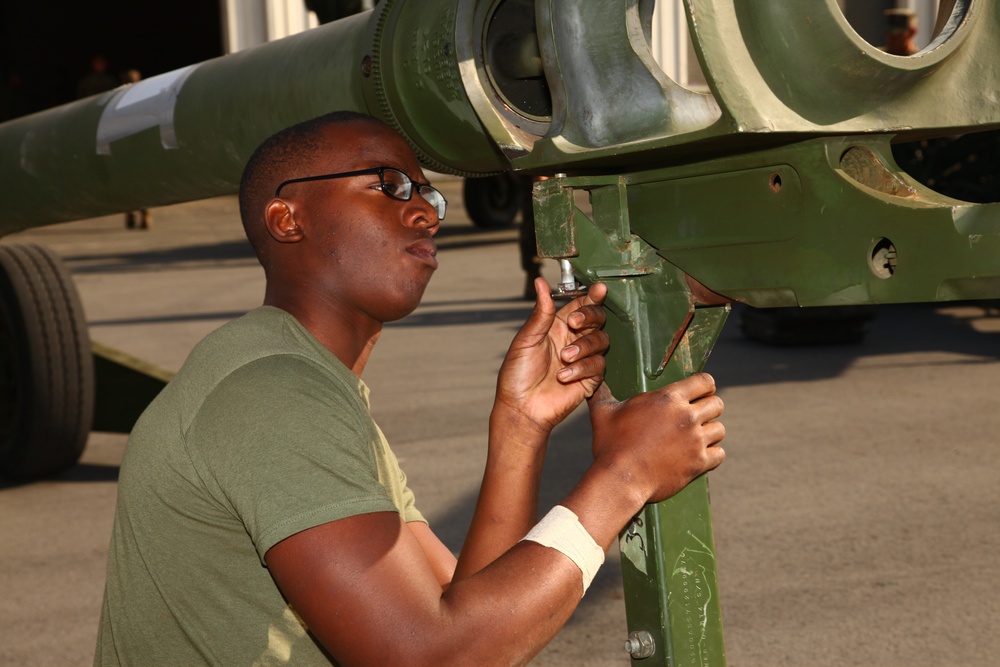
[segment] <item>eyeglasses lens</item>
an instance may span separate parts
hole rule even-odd
[[[383,192],[392,198],[404,201],[408,201],[411,196],[412,182],[407,175],[399,171],[392,169],[384,169],[382,173],[382,180]]]
[[[382,173],[383,192],[393,198],[405,201],[410,200],[414,186],[416,187],[418,194],[435,208],[439,219],[443,220],[446,212],[446,200],[438,190],[428,185],[415,185],[407,174],[394,169],[385,168]]]
[[[447,202],[441,193],[432,186],[418,186],[418,193],[436,209],[439,220],[443,220],[445,216]]]

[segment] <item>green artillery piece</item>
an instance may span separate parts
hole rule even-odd
[[[246,158],[262,139],[284,126],[339,108],[366,111],[399,128],[428,168],[472,177],[511,169],[556,177],[535,186],[538,247],[544,256],[567,260],[575,271],[563,289],[600,280],[609,284],[608,329],[614,342],[606,378],[619,399],[701,370],[734,300],[758,307],[819,306],[1000,297],[1000,208],[950,199],[922,186],[900,170],[892,157],[891,142],[998,128],[1000,5],[979,0],[942,3],[951,16],[928,47],[911,57],[890,56],[859,38],[832,0],[765,2],[686,0],[688,26],[711,92],[695,93],[674,83],[655,65],[648,46],[653,3],[640,0],[382,0],[376,9],[287,39],[159,76],[89,99],[0,125],[0,171],[5,185],[3,231],[233,193]],[[721,665],[725,663],[707,489],[703,478],[669,501],[649,507],[624,530],[620,540],[629,629],[628,648],[636,665]],[[44,273],[45,295],[60,295],[65,284],[40,250],[7,249],[0,259],[4,280],[5,427],[0,457],[16,474],[36,474],[73,464],[86,430],[87,361],[74,353],[55,358],[63,343],[31,344],[46,330],[83,340],[70,298],[32,306],[28,286]],[[42,376],[41,366],[60,378],[39,394],[24,383]],[[590,207],[577,207],[577,192],[589,197]]]

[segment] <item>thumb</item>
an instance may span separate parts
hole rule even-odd
[[[534,282],[537,297],[535,305],[524,324],[519,331],[517,338],[524,338],[530,344],[536,343],[538,339],[546,336],[549,332],[555,317],[555,306],[550,293],[548,285],[544,278],[536,278]]]

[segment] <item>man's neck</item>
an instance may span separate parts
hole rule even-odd
[[[368,318],[356,317],[347,317],[335,308],[324,308],[320,309],[304,306],[295,299],[284,299],[268,290],[265,295],[264,304],[282,309],[292,316],[315,338],[356,375],[360,378],[382,330],[382,324]]]

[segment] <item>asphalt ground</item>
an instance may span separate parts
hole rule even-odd
[[[997,459],[1000,316],[989,304],[883,306],[865,341],[859,345],[773,348],[742,339],[736,310],[708,364],[726,401],[727,462],[710,476],[723,619],[730,667],[992,666],[1000,664],[1000,559],[1000,464]],[[512,335],[527,314],[514,230],[482,232],[471,227],[463,215],[457,181],[442,184],[452,206],[441,236],[440,268],[415,314],[387,327],[364,376],[372,390],[373,412],[397,453],[431,525],[456,552],[468,525],[484,461],[487,422],[497,369]],[[175,371],[204,334],[260,303],[264,278],[242,236],[233,197],[155,209],[151,231],[126,231],[120,215],[39,229],[4,240],[48,243],[69,262],[82,296],[93,338]],[[0,666],[87,665],[93,654],[123,435],[94,433],[80,465],[53,479],[0,488]],[[619,565],[613,552],[568,626],[532,664],[548,666],[629,665],[622,646],[626,634]],[[557,431],[550,444],[542,501],[543,512],[569,489],[590,461],[586,410],[580,410]],[[544,270],[551,283],[558,277],[551,263]]]

